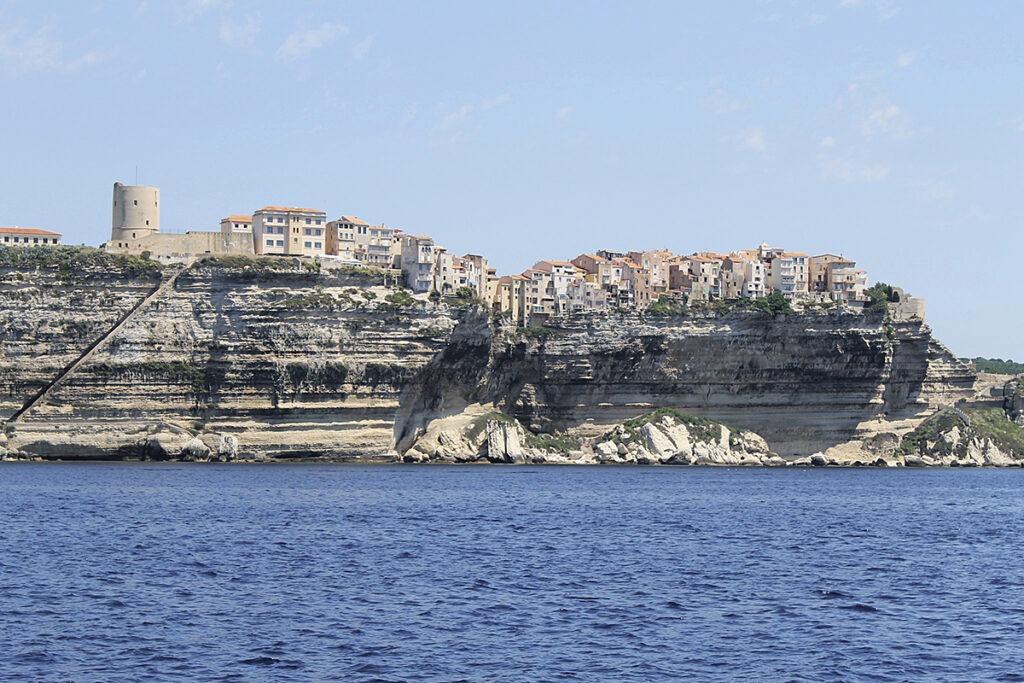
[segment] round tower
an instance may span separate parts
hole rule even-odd
[[[118,182],[113,186],[112,230],[111,241],[129,241],[159,232],[159,188],[144,186],[128,186]]]

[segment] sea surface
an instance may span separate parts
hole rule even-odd
[[[0,469],[0,681],[1024,681],[1024,470],[739,469],[646,467],[419,466],[7,463]]]

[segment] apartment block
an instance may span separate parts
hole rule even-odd
[[[256,254],[267,255],[286,255],[316,257],[326,253],[326,212],[314,209],[293,207],[268,206],[254,212],[252,227]]]
[[[435,256],[435,246],[432,238],[426,236],[402,234],[400,238],[401,252],[401,268],[407,287],[418,293],[429,292],[434,284]]]

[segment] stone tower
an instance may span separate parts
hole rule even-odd
[[[112,228],[111,241],[128,241],[159,233],[159,188],[144,186],[128,186],[118,182],[113,185]]]

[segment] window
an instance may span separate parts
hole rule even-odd
[[[306,217],[305,222],[307,225],[311,224],[312,220],[313,219],[307,218]]]
[[[323,230],[321,229],[315,229],[314,232],[315,236],[322,236],[323,232]]]
[[[267,240],[266,241],[266,246],[272,246],[274,245],[274,241],[269,239]]]
[[[306,228],[304,231],[304,233],[306,236],[310,236],[312,234],[312,230],[310,228]]]
[[[321,225],[321,219],[316,219],[315,224],[317,225]]]
[[[315,242],[315,248],[320,249],[322,248],[322,242]]]
[[[310,241],[306,241],[305,243],[304,241],[304,248],[308,248],[307,249],[312,247],[312,245]]]
[[[276,246],[281,247],[285,246],[284,245],[284,240],[277,240],[276,242]]]
[[[10,241],[10,237],[9,236],[5,236],[4,238],[4,242],[6,243]]]
[[[137,206],[138,206],[138,200],[134,200],[134,205]]]

